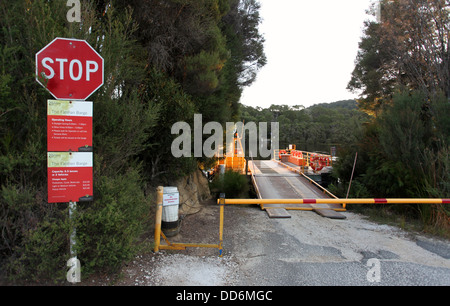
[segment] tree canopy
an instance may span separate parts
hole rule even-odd
[[[360,129],[361,124],[367,120],[367,116],[357,110],[357,104],[355,100],[343,100],[335,102],[318,104],[305,108],[300,105],[291,106],[285,105],[272,105],[268,108],[253,107],[241,105],[241,119],[245,122],[279,122],[279,134],[280,148],[284,148],[291,144],[296,144],[299,150],[308,150],[312,151],[319,150],[329,152],[330,146],[343,145],[354,142],[355,131]]]
[[[355,170],[355,177],[352,187],[351,195],[363,197],[447,197],[450,193],[449,169],[450,144],[449,140],[450,130],[450,66],[449,40],[450,34],[450,2],[445,0],[384,0],[380,2],[381,14],[378,21],[365,22],[364,35],[361,40],[354,70],[348,88],[359,94],[358,107],[370,116],[356,141],[341,150],[340,161],[335,164],[335,175],[341,179],[340,194],[347,188],[355,154],[358,151],[358,165]],[[450,224],[448,204],[435,207],[425,206],[413,207],[412,211],[418,211],[426,224],[437,224],[448,231]]]
[[[380,2],[381,8],[381,21],[366,21],[364,35],[361,40],[354,70],[348,88],[361,94],[360,105],[365,111],[377,112],[383,104],[390,100],[394,91],[403,86],[426,93],[428,98],[435,98],[441,94],[450,97],[450,57],[449,53],[450,13],[450,3],[446,0],[400,0],[392,1],[384,0]]]

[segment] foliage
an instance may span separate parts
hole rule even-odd
[[[389,102],[392,94],[397,87],[404,86],[425,93],[427,97],[434,98],[443,92],[448,98],[450,94],[449,39],[450,27],[449,2],[444,0],[418,1],[399,0],[395,1],[383,0],[381,4],[381,22],[365,22],[365,34],[361,41],[355,67],[348,88],[361,93],[360,106],[365,110],[373,114],[378,112],[381,105]]]
[[[128,2],[117,1],[120,7],[133,7],[133,16],[139,26],[135,34],[135,38],[145,50],[147,66],[151,67],[140,92],[145,100],[154,101],[159,107],[160,116],[155,133],[150,139],[153,149],[146,151],[144,155],[145,169],[151,173],[150,178],[155,182],[162,182],[184,173],[177,170],[179,166],[184,168],[188,173],[197,167],[191,160],[173,159],[169,152],[170,144],[177,135],[172,135],[170,127],[177,121],[192,123],[194,113],[202,114],[204,122],[216,121],[222,124],[226,122],[236,120],[239,112],[239,101],[243,86],[248,86],[258,70],[265,64],[265,56],[263,50],[263,39],[256,29],[260,21],[258,12],[259,4],[254,0],[206,0],[196,1],[190,0],[176,1],[137,0]],[[246,78],[246,82],[239,81]]]
[[[361,158],[355,171],[355,179],[358,185],[364,185],[370,195],[382,197],[419,197],[446,198],[450,194],[449,185],[449,112],[450,79],[449,54],[450,7],[447,1],[438,0],[424,1],[387,1],[381,1],[381,19],[376,22],[365,22],[365,27],[354,69],[348,88],[361,94],[357,104],[361,110],[373,116],[364,126],[364,131],[346,150],[342,150],[339,162],[335,164],[335,176],[340,178],[343,185],[347,185],[351,166],[348,162],[349,154],[353,155],[356,150]],[[438,226],[448,233],[450,228],[449,208],[444,205],[407,206],[406,210],[420,217],[426,226]]]
[[[76,249],[81,262],[83,274],[100,270],[115,271],[119,268],[123,262],[132,258],[137,250],[136,245],[148,222],[150,209],[150,198],[146,198],[143,191],[141,173],[138,169],[131,169],[124,174],[113,177],[102,176],[97,179],[95,194],[96,201],[92,204],[79,204],[75,219],[75,225],[77,232],[77,241]]]
[[[0,243],[0,259],[1,265],[11,277],[14,276],[19,279],[36,279],[42,277],[49,277],[65,265],[64,254],[66,250],[67,223],[63,215],[64,208],[45,203],[46,151],[46,104],[47,92],[37,84],[34,78],[34,54],[54,38],[54,34],[68,35],[68,28],[64,20],[64,6],[62,2],[52,3],[41,1],[27,2],[23,1],[7,2],[1,1],[0,6],[0,124],[0,182],[1,186],[0,207],[0,229],[2,233]]]
[[[16,185],[2,185],[0,201],[0,229],[2,236],[0,247],[0,260],[3,272],[8,274],[15,281],[26,280],[35,281],[42,278],[64,279],[64,268],[68,253],[67,246],[67,240],[70,229],[67,208],[61,208],[54,204],[45,203],[42,193],[31,187],[20,187]]]
[[[258,70],[266,64],[267,60],[263,50],[264,38],[259,32],[257,28],[261,20],[259,14],[260,4],[254,0],[245,0],[245,1],[231,0],[230,9],[227,15],[223,19],[223,26],[224,32],[228,40],[228,44],[230,47],[232,56],[230,60],[237,72],[238,78],[236,81],[241,87],[251,85],[255,80]]]
[[[249,194],[249,185],[246,176],[242,175],[238,172],[233,171],[228,169],[224,174],[216,175],[211,184],[211,190],[218,195],[224,192],[227,198],[247,198]]]
[[[303,106],[273,105],[267,109],[257,108],[241,105],[241,120],[248,122],[279,122],[280,126],[280,148],[284,148],[291,144],[296,144],[298,149],[303,150],[313,147],[315,148],[326,147],[328,153],[330,145],[343,145],[354,141],[355,133],[367,117],[356,109],[356,103],[353,99],[331,103],[314,105],[305,109]]]
[[[191,164],[185,159],[177,159],[172,156],[170,150],[172,141],[177,135],[171,135],[171,128],[174,123],[181,121],[192,123],[195,111],[195,106],[190,95],[186,94],[182,89],[181,85],[164,73],[153,69],[148,72],[146,77],[143,81],[142,88],[140,92],[140,98],[145,101],[154,105],[158,112],[158,118],[152,130],[152,135],[146,140],[145,145],[149,148],[140,154],[140,159],[144,160],[144,169],[148,176],[148,180],[154,182],[164,181],[164,177],[171,179],[190,173],[195,167],[184,169],[183,165]],[[179,171],[181,167],[186,171]]]
[[[341,185],[334,190],[338,196],[344,196],[348,186],[353,164],[354,153],[358,152],[357,166],[355,170],[350,197],[361,195],[362,189],[364,197],[401,198],[447,198],[450,191],[449,186],[449,149],[442,136],[443,130],[436,128],[436,117],[427,116],[430,109],[438,109],[448,104],[445,97],[429,102],[424,94],[420,92],[400,92],[393,96],[392,105],[386,106],[377,118],[364,126],[364,131],[354,144],[339,152],[339,160],[334,165],[334,175],[341,179]],[[433,224],[437,220],[447,220],[441,223],[447,226],[448,215],[446,206],[436,206],[421,205],[396,207],[397,210],[420,217],[425,224]]]

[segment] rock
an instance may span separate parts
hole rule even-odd
[[[195,172],[183,178],[178,180],[175,184],[178,189],[180,198],[180,202],[179,215],[187,215],[196,213],[201,210],[201,202],[211,199],[211,194],[209,189],[209,185],[207,179],[200,170],[196,170]]]

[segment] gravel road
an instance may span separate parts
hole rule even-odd
[[[219,258],[217,249],[192,248],[182,251],[162,251],[157,254],[151,253],[137,256],[134,261],[123,269],[122,277],[116,285],[245,286],[283,286],[318,285],[393,286],[450,286],[450,242],[411,234],[393,226],[381,225],[369,221],[359,214],[344,212],[346,220],[335,220],[324,218],[313,212],[303,211],[290,211],[291,219],[269,219],[267,213],[256,207],[226,206],[225,211],[224,240],[224,257]],[[199,213],[187,216],[183,220],[180,234],[170,240],[174,242],[218,243],[218,207],[210,203],[205,205]]]

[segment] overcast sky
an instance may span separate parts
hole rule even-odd
[[[256,80],[251,87],[245,88],[240,103],[254,107],[259,106],[266,108],[273,104],[302,105],[306,107],[319,103],[356,98],[357,96],[349,92],[346,88],[350,79],[358,49],[358,44],[362,35],[363,22],[370,18],[365,12],[375,0],[259,0],[261,4],[260,14],[263,20],[259,30],[265,37],[265,51],[268,61],[266,65],[259,73]]]

